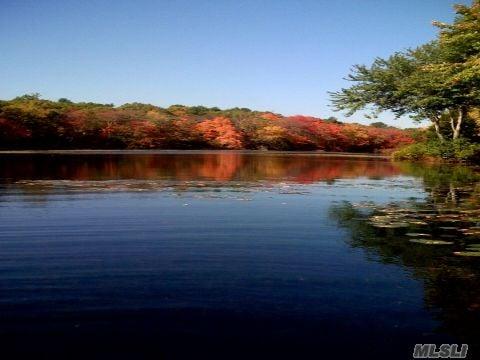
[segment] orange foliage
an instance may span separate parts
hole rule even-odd
[[[206,143],[215,147],[227,149],[240,149],[243,147],[242,136],[236,129],[228,118],[222,117],[218,117],[198,123],[196,127],[201,134]]]
[[[359,152],[388,152],[393,149],[414,142],[409,132],[391,127],[381,128],[356,124],[341,123],[337,121],[325,121],[318,118],[298,115],[287,117],[270,112],[261,112],[237,108],[226,110],[199,106],[195,107],[175,105],[165,109],[151,105],[137,103],[127,104],[117,107],[107,104],[53,102],[33,96],[26,96],[7,101],[0,101],[0,145],[4,148],[126,148],[193,149],[197,148],[295,150],[313,150]]]
[[[315,144],[316,149],[332,151],[372,152],[384,149],[390,149],[412,143],[413,139],[405,131],[394,128],[378,128],[357,124],[329,123],[317,118],[301,116],[293,116],[286,119],[291,132],[301,134]]]
[[[266,120],[277,120],[281,118],[282,117],[278,115],[270,112],[265,112],[267,113],[263,113],[260,117]]]

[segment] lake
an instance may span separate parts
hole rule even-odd
[[[480,343],[480,256],[480,173],[475,167],[394,163],[382,158],[341,156],[310,153],[105,151],[107,152],[0,153],[0,332],[3,354],[11,354],[11,358],[129,358],[181,359],[204,358],[320,359],[325,358],[411,359],[415,343],[469,343],[469,358],[473,359]]]

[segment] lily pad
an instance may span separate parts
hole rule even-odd
[[[409,221],[410,224],[415,225],[428,225],[428,223],[423,221],[422,221],[412,220],[414,221]]]
[[[403,228],[408,227],[410,226],[406,223],[375,223],[371,224],[375,227],[382,228],[393,228],[391,229],[398,228]]]
[[[411,239],[410,242],[428,245],[452,245],[453,243],[453,242],[441,240],[420,239]]]
[[[425,216],[432,215],[437,215],[437,213],[432,213],[432,210],[428,209],[423,210],[421,209],[415,211],[418,213],[423,213],[421,214]]]
[[[480,235],[480,231],[464,231],[463,233],[466,235]]]
[[[466,214],[479,213],[480,211],[480,210],[476,209],[463,209],[465,210],[460,210],[460,212]]]
[[[480,251],[458,251],[460,252],[455,252],[452,254],[460,256],[475,257],[480,257]]]
[[[376,215],[371,217],[372,221],[392,221],[396,219],[397,218],[396,216],[384,215]]]
[[[459,222],[460,220],[455,218],[445,217],[437,217],[436,220],[442,222]]]

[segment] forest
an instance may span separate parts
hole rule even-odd
[[[306,116],[284,116],[270,112],[253,111],[246,108],[235,108],[223,110],[214,107],[173,105],[167,108],[141,103],[129,103],[119,106],[86,102],[73,102],[65,98],[54,101],[42,99],[39,94],[28,94],[9,100],[0,101],[0,148],[4,150],[17,149],[232,149],[287,150],[310,150],[378,153],[389,153],[395,149],[414,142],[415,131],[390,127],[380,122],[367,126],[354,123],[342,123],[335,118],[323,119]]]

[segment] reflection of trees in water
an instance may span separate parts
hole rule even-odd
[[[182,182],[214,180],[219,188],[230,180],[242,182],[251,181],[251,186],[256,186],[254,181],[267,180],[272,183],[286,180],[301,183],[360,177],[379,178],[404,174],[423,179],[427,198],[421,203],[406,202],[391,205],[400,208],[406,206],[434,211],[439,214],[456,213],[471,217],[470,212],[461,213],[460,210],[474,210],[480,208],[480,175],[470,168],[462,166],[421,166],[417,164],[395,164],[381,160],[368,160],[321,157],[309,155],[253,155],[232,153],[171,155],[132,155],[12,156],[0,156],[0,177],[7,183],[13,183],[23,191],[38,194],[48,194],[48,189],[41,183],[33,181],[28,185],[20,185],[17,180],[54,180],[87,181],[130,179],[161,181],[178,181]],[[361,208],[348,203],[332,207],[331,214],[341,226],[350,230],[349,245],[365,249],[368,256],[385,263],[395,263],[410,269],[413,276],[423,282],[425,290],[425,303],[442,323],[442,330],[458,336],[463,342],[477,343],[480,335],[480,258],[464,258],[453,256],[451,247],[431,246],[410,243],[405,235],[407,231],[416,232],[425,231],[419,224],[406,229],[376,228],[366,221],[379,207]],[[437,225],[429,224],[428,229],[436,236],[443,232]],[[462,233],[455,240],[467,241]]]
[[[440,207],[448,207],[450,206],[454,208],[464,202],[475,200],[475,195],[480,189],[480,173],[473,168],[467,166],[442,164],[436,165],[426,166],[414,163],[397,163],[402,172],[417,177],[422,178],[425,186],[425,190],[429,193],[429,201]],[[471,205],[476,205],[476,201]]]
[[[398,167],[388,161],[382,160],[332,158],[308,155],[271,155],[231,153],[218,153],[216,154],[167,154],[157,155],[153,154],[131,155],[57,155],[3,156],[0,160],[0,178],[9,179],[57,179],[80,180],[138,179],[213,180],[223,181],[234,180],[244,181],[267,180],[288,180],[304,183],[341,178],[352,178],[363,176],[374,178],[390,176],[401,174]]]
[[[348,241],[350,246],[364,249],[369,257],[381,262],[399,264],[410,270],[413,277],[422,281],[424,285],[424,300],[427,307],[441,323],[441,331],[457,336],[460,341],[472,344],[477,350],[480,342],[480,257],[460,257],[453,254],[453,250],[473,242],[480,243],[480,234],[468,236],[459,231],[466,224],[478,225],[479,219],[472,217],[480,207],[480,175],[466,167],[438,166],[423,167],[404,164],[400,167],[406,173],[423,178],[427,196],[426,201],[396,203],[380,206],[365,207],[347,202],[335,205],[331,209],[331,216],[344,228],[348,229],[351,235]],[[420,209],[420,219],[423,211],[431,217],[426,226],[411,224],[406,228],[386,228],[376,227],[369,219],[380,213],[385,213],[386,209],[394,213],[396,208],[399,214],[406,209]],[[406,233],[431,233],[431,239],[449,235],[455,244],[447,246],[418,244],[410,242]],[[455,214],[455,226],[443,223],[439,220],[448,220],[448,214]],[[449,225],[451,230],[441,230],[442,225]]]

